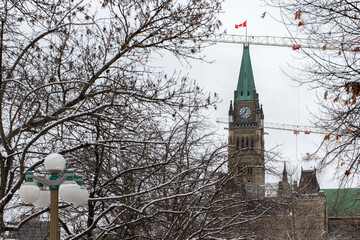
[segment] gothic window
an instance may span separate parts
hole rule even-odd
[[[249,147],[249,140],[247,136],[246,141],[246,147]]]
[[[237,137],[236,149],[239,150],[239,137]]]
[[[254,148],[254,138],[251,138],[251,148]]]
[[[241,141],[241,147],[244,148],[245,147],[244,144],[244,138],[242,138]]]
[[[252,175],[253,174],[253,170],[252,167],[248,167],[247,169],[247,173],[248,175]]]

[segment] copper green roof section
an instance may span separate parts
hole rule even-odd
[[[360,218],[360,188],[349,188],[347,189],[320,189],[325,193],[326,197],[326,202],[327,206],[328,216],[334,218],[355,217]]]
[[[236,100],[238,101],[245,100],[250,100],[254,99],[253,92],[254,89],[255,91],[255,86],[252,68],[250,57],[249,49],[249,45],[244,45],[240,71],[238,80],[237,91],[237,96]]]

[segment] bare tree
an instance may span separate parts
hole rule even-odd
[[[90,187],[91,200],[86,208],[74,208],[64,203],[60,206],[66,214],[60,215],[64,237],[73,238],[104,239],[114,235],[126,238],[144,237],[153,238],[184,239],[197,225],[207,208],[202,205],[208,201],[204,194],[215,194],[214,185],[218,180],[214,177],[226,160],[221,146],[215,144],[201,114],[202,109],[216,106],[218,96],[206,94],[189,77],[175,74],[168,75],[151,66],[151,58],[169,51],[182,61],[191,58],[203,59],[199,53],[206,44],[198,40],[210,35],[221,26],[216,17],[221,8],[219,0],[151,0],[99,1],[91,5],[89,1],[56,1],[19,1],[5,0],[0,3],[0,102],[1,106],[0,123],[1,152],[0,157],[0,232],[19,228],[24,222],[16,226],[7,226],[4,219],[14,211],[19,211],[15,193],[22,183],[26,171],[40,171],[43,157],[54,151],[64,154],[69,161],[68,165],[84,175],[86,184]],[[34,214],[42,214],[46,209]]]
[[[346,178],[348,176],[358,172],[358,165],[360,154],[358,146],[359,142],[359,97],[360,93],[359,72],[359,47],[360,37],[359,26],[360,22],[359,17],[360,11],[358,1],[338,0],[325,1],[319,0],[272,0],[267,2],[276,7],[280,7],[282,15],[281,21],[288,27],[290,34],[295,34],[306,37],[312,41],[322,43],[322,50],[301,49],[301,52],[310,60],[302,67],[308,74],[298,81],[302,83],[309,83],[311,87],[318,88],[323,92],[319,94],[320,113],[316,115],[316,125],[326,130],[328,134],[324,137],[323,146],[325,150],[325,156],[320,162],[321,167],[333,163],[344,169],[338,175]],[[330,48],[339,50],[326,50]]]

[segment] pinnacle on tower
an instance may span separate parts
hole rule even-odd
[[[231,100],[230,102],[229,113],[234,111],[233,109],[233,105]]]
[[[282,181],[284,182],[288,182],[287,174],[286,163],[284,160],[284,167],[283,171],[282,175],[283,173]]]
[[[233,105],[232,101],[230,101],[229,114],[228,112],[229,116],[229,123],[233,123],[234,121],[234,112]]]

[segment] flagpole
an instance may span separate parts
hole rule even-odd
[[[248,27],[247,18],[245,22],[246,22],[246,28],[245,26],[246,32],[246,42],[248,45],[247,34],[247,29]]]

